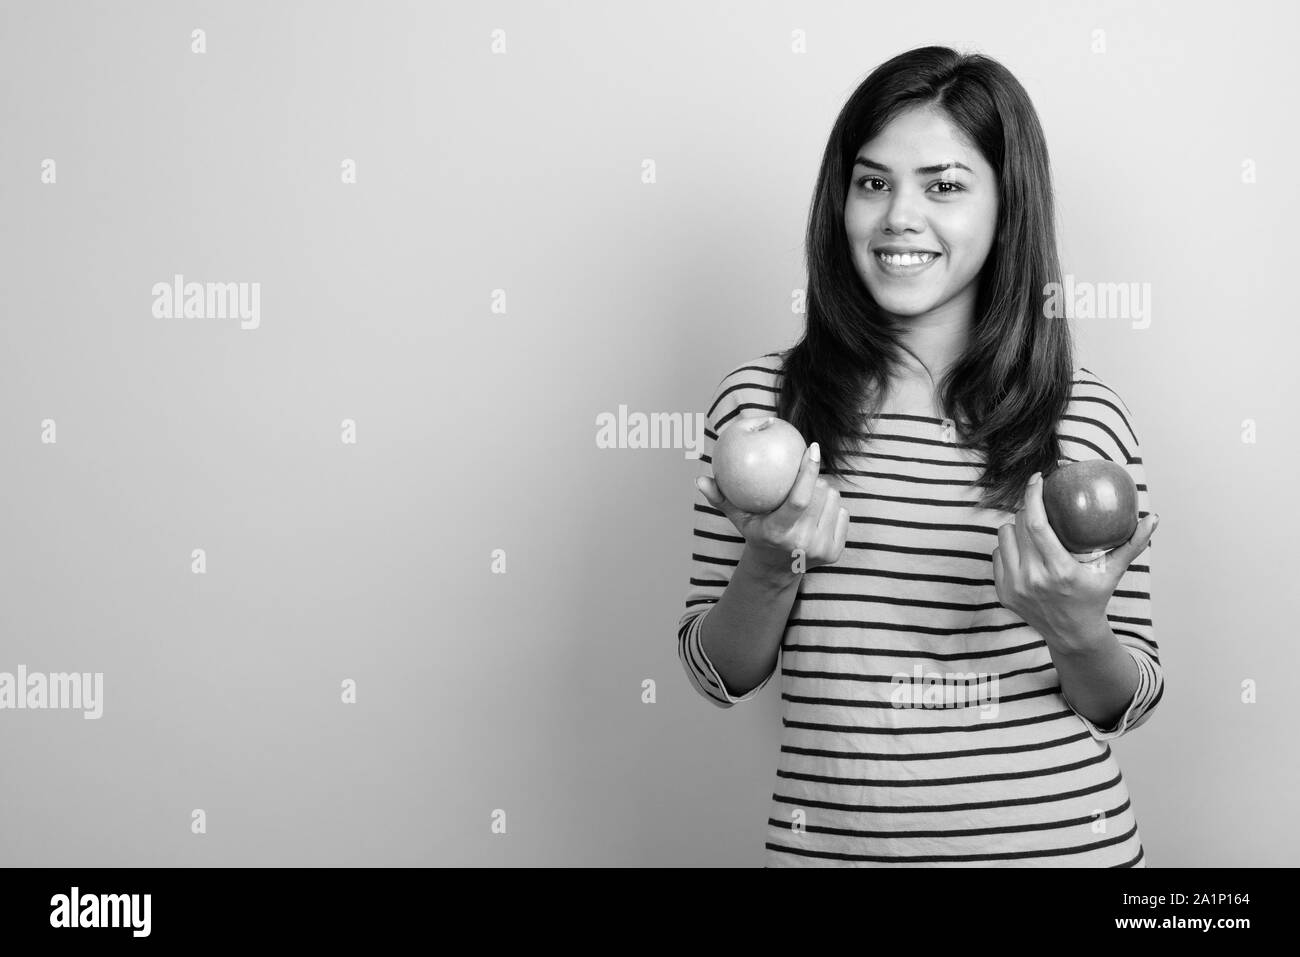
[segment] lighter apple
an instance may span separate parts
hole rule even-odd
[[[712,463],[715,482],[726,499],[744,511],[757,514],[771,512],[783,503],[796,480],[806,447],[798,430],[788,422],[774,416],[750,415],[738,417],[722,429],[715,446]]]

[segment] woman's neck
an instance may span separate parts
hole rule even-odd
[[[928,375],[918,375],[905,374],[893,378],[887,388],[882,411],[893,414],[908,414],[936,418],[944,418],[944,413],[940,408],[936,385],[932,383]]]

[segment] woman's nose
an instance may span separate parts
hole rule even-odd
[[[920,231],[923,227],[923,220],[919,212],[916,199],[909,194],[901,193],[896,193],[888,208],[884,224],[890,232],[899,233],[909,230]]]

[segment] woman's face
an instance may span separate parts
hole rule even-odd
[[[857,272],[879,307],[898,317],[970,318],[978,289],[976,281],[991,247],[997,221],[998,199],[996,173],[942,113],[929,109],[912,109],[898,115],[857,152],[845,206],[846,230]],[[893,248],[923,251],[926,255],[898,261],[882,260],[881,254]]]

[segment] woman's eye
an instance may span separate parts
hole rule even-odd
[[[957,183],[946,181],[941,181],[933,185],[938,186],[947,186],[953,188],[949,190],[941,190],[940,195],[947,195],[953,192],[962,190],[965,188]]]
[[[879,177],[869,176],[860,178],[857,182],[858,187],[865,187],[866,182],[877,182],[884,183]]]

